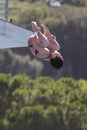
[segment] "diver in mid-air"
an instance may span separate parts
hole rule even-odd
[[[59,51],[60,50],[60,46],[58,42],[56,41],[56,37],[52,34],[51,33],[48,29],[44,24],[41,24],[42,30],[43,28],[44,33],[41,32],[41,28],[39,27],[35,21],[34,21],[30,24],[32,25],[32,29],[35,33],[35,34],[30,36],[28,42],[29,49],[30,49],[33,55],[40,59],[50,61],[50,63],[54,68],[59,69],[63,67],[64,61],[62,56]]]

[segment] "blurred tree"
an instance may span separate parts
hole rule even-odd
[[[34,80],[31,79],[25,75],[19,75],[13,76],[8,74],[6,75],[4,74],[0,74],[0,125],[0,130],[20,130],[25,129],[25,130],[29,129],[34,130],[38,129],[47,130],[54,130],[52,129],[59,130],[57,129],[64,130],[66,129],[71,130],[86,130],[87,128],[87,81],[85,80],[76,80],[72,78],[62,78],[56,81],[50,79],[53,79],[49,77],[40,77]]]

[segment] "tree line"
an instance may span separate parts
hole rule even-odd
[[[0,73],[0,130],[28,130],[28,129],[32,130],[36,130],[40,129],[45,130],[73,130],[87,130],[87,80],[82,79],[78,80],[76,80],[72,78],[65,78],[63,77],[55,81],[55,80],[50,77],[37,77],[37,78],[33,80],[29,77],[25,75],[17,75],[13,76],[10,74],[6,74]]]
[[[62,3],[66,3],[80,6],[87,6],[87,0],[53,0],[56,1],[60,1]],[[32,3],[36,2],[40,2],[42,0],[20,0],[18,1],[24,2],[24,1]],[[42,1],[43,3],[43,0]],[[50,1],[51,1],[52,0],[50,0]]]
[[[48,7],[44,2],[42,5],[42,1],[38,2],[35,2],[31,4],[28,0],[24,2],[18,2],[18,0],[9,0],[9,17],[13,18],[13,23],[31,30],[31,21],[36,20],[40,26],[40,23],[44,23],[57,38],[57,40],[61,47],[60,53],[61,52],[64,58],[64,64],[63,73],[59,72],[59,75],[66,76],[64,77],[70,76],[77,79],[82,78],[87,78],[87,68],[86,70],[87,63],[86,59],[87,55],[87,28],[87,9],[86,7],[82,7],[72,6],[69,4],[64,4],[59,8]],[[28,48],[15,48],[17,49],[6,50],[8,49],[0,50],[0,72],[16,74],[20,74],[25,73],[30,76],[34,78],[41,75],[49,75],[55,78],[57,75],[57,71],[52,68],[48,62],[45,62],[35,58],[31,54]]]
[[[42,1],[38,2],[36,2],[32,4],[28,2],[21,2],[18,4],[13,3],[13,5],[9,5],[9,16],[13,18],[17,25],[24,27],[30,30],[31,30],[31,21],[36,20],[39,25],[42,23],[44,23],[57,38],[57,40],[59,43],[61,47],[60,53],[61,52],[64,58],[64,70],[62,74],[64,76],[71,76],[78,79],[81,78],[87,78],[87,68],[86,70],[87,63],[86,59],[87,55],[87,50],[86,52],[87,44],[87,9],[86,7],[82,7],[72,6],[69,4],[61,4],[63,5],[59,8],[48,7],[47,5],[43,3],[44,4],[41,3]],[[23,73],[25,69],[25,73],[32,75],[32,77],[34,77],[40,75],[50,75],[53,77],[57,76],[56,75],[56,70],[53,69],[49,64],[49,63],[41,61],[37,59],[33,61],[34,57],[30,54],[28,49],[23,49],[25,48],[21,49],[14,49],[16,53],[29,56],[32,56],[32,58],[26,58],[20,57],[19,64],[14,65],[14,63],[10,62],[12,63],[11,68],[13,68],[12,71],[9,70],[8,71],[12,72],[14,69],[15,71],[17,65],[21,64],[21,67],[21,68],[18,66],[19,69],[18,70],[13,72]],[[5,62],[8,59],[5,53]],[[15,60],[18,61],[18,59],[16,60],[17,57],[14,55],[15,56]],[[24,62],[22,64],[21,63],[21,60],[22,62],[24,58]],[[38,62],[40,67],[38,68]],[[35,73],[33,73],[33,70],[34,70]],[[3,63],[3,61],[0,62]],[[26,62],[30,61],[29,62],[29,63]],[[33,63],[36,62],[36,64]],[[3,67],[2,65],[1,69]],[[20,7],[19,5],[20,3]],[[15,9],[16,7],[16,11]],[[7,68],[8,69],[8,65]],[[33,69],[32,68],[33,65]],[[24,70],[23,68],[24,66]]]

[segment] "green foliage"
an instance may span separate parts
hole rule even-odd
[[[31,21],[36,20],[40,26],[41,23],[44,23],[57,38],[57,40],[60,44],[61,46],[61,50],[60,50],[64,58],[65,63],[64,65],[64,69],[63,73],[60,74],[64,76],[69,76],[73,77],[77,79],[82,78],[87,78],[87,74],[86,69],[87,65],[87,61],[85,60],[87,56],[87,49],[86,51],[87,45],[87,8],[85,7],[80,6],[78,7],[73,4],[72,6],[70,5],[72,0],[64,0],[65,3],[63,3],[62,4],[60,8],[58,8],[50,7],[46,5],[46,1],[40,0],[34,0],[36,1],[31,3],[31,1],[29,0],[20,1],[18,0],[9,0],[9,19],[10,17],[13,19],[13,23],[31,30]],[[10,73],[15,74],[21,74],[25,73],[30,76],[34,78],[41,75],[50,75],[55,78],[57,74],[56,70],[53,69],[48,62],[44,62],[37,59],[32,56],[28,49],[24,48],[15,48],[17,49],[12,49],[12,51],[8,50],[0,51],[0,72]],[[85,0],[86,3],[87,0]],[[70,4],[64,4],[68,3]]]
[[[72,78],[61,78],[55,81],[50,77],[38,77],[37,79],[33,80],[29,77],[25,75],[17,75],[13,76],[9,74],[2,74],[1,72],[0,77],[0,130],[23,130],[23,129],[27,130],[29,129],[34,130],[38,129],[47,130],[54,130],[52,129],[59,130],[57,129],[64,130],[66,129],[71,130],[86,130],[87,128],[87,81],[82,79],[78,80],[76,80]]]
[[[87,0],[63,0],[63,2],[72,4],[80,6],[87,6]]]
[[[32,5],[32,7],[30,3],[28,6],[30,7],[24,9],[24,10],[21,11],[21,14],[19,14],[18,19],[19,17],[18,21],[18,25],[19,23],[21,27],[22,26],[26,28],[31,28],[31,21],[37,21],[39,24],[40,20],[46,19],[44,18],[48,17],[49,13],[48,15],[48,11],[47,7],[43,6],[38,5],[40,4]],[[25,17],[23,17],[24,14]]]
[[[87,0],[56,0],[56,1],[60,1],[62,3],[67,3],[76,5],[81,6],[87,6]],[[18,0],[18,1],[22,2],[26,2],[25,1],[30,3],[34,3],[38,2],[45,3],[46,1],[45,2],[42,0]],[[55,0],[54,0],[54,1],[55,1]]]
[[[22,53],[22,55],[17,54],[17,51],[15,54],[13,51],[8,49],[9,50],[0,51],[0,55],[2,58],[0,60],[0,72],[4,72],[2,71],[8,72],[14,74],[17,72],[17,74],[22,74],[20,73],[24,74],[25,73],[31,75],[31,77],[34,77],[32,78],[37,77],[34,75],[36,75],[40,76],[39,75],[42,70],[43,66],[41,62],[36,59],[31,59],[28,53],[28,55],[25,54],[24,56],[23,51],[21,51]],[[32,69],[34,72],[35,73],[32,73]],[[3,67],[5,64],[5,68]],[[29,49],[28,52],[29,54]],[[16,81],[16,78],[15,79]]]

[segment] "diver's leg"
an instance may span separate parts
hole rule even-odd
[[[49,42],[47,38],[43,33],[39,31],[37,35],[38,35],[39,40],[40,44],[41,44],[45,47],[48,47],[49,46]]]
[[[56,39],[56,37],[52,34],[51,33],[47,27],[43,24],[41,24],[42,29],[43,27],[44,35],[51,39]]]

